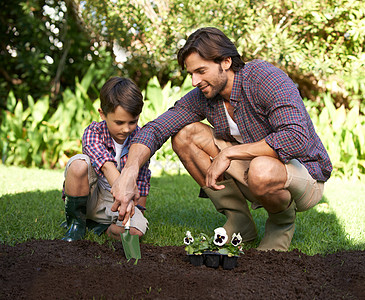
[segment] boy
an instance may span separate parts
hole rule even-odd
[[[118,212],[112,212],[110,208],[113,204],[114,200],[111,190],[114,182],[118,177],[126,162],[131,141],[140,129],[137,125],[143,105],[143,97],[137,86],[129,79],[117,77],[113,77],[104,84],[100,93],[101,108],[98,109],[102,122],[93,122],[85,129],[82,139],[83,154],[79,154],[72,157],[67,164],[65,171],[64,193],[66,220],[68,229],[62,240],[69,241],[83,239],[87,227],[100,235],[106,230],[106,234],[111,237],[120,240],[120,235],[124,230],[121,222],[117,220]],[[149,192],[151,172],[148,168],[149,161],[141,169],[136,181],[140,196],[134,215],[131,219],[130,228],[130,233],[142,237],[148,228],[148,222],[139,208],[143,209],[146,204],[146,198]]]

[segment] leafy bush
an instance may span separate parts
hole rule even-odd
[[[360,179],[365,179],[365,116],[360,114],[360,102],[355,103],[351,109],[347,110],[343,105],[338,108],[335,107],[329,93],[321,94],[321,98],[325,105],[321,110],[312,102],[307,101],[306,105],[317,132],[329,154],[334,168],[332,176],[337,177]]]
[[[87,93],[90,88],[96,70],[93,64],[80,83],[76,77],[75,94],[68,88],[63,94],[63,99],[53,113],[50,107],[50,101],[48,96],[42,97],[35,103],[32,97],[28,96],[29,106],[25,110],[21,100],[17,101],[13,93],[9,93],[7,101],[7,110],[2,112],[2,118],[0,140],[0,149],[3,163],[14,165],[33,166],[50,168],[59,167],[63,168],[71,156],[81,152],[81,139],[84,129],[93,121],[99,119],[98,109],[100,105],[100,99],[92,102]],[[162,90],[156,77],[149,81],[147,88],[143,93],[145,97],[145,104],[140,120],[140,126],[157,117],[160,113],[166,111],[177,100],[191,88],[191,80],[187,79],[182,87],[172,87],[170,81]],[[153,160],[160,170],[179,169],[180,165],[177,157],[173,151],[170,143],[166,143],[156,154]]]
[[[45,167],[63,167],[72,154],[81,152],[81,137],[86,126],[94,120],[98,120],[99,99],[93,102],[88,96],[87,91],[90,87],[95,69],[93,65],[80,83],[77,79],[75,93],[68,89],[63,94],[63,100],[55,111],[51,112],[48,97],[39,98],[35,104],[32,97],[28,97],[29,107],[24,109],[21,101],[17,102],[13,94],[9,94],[7,104],[7,110],[3,112],[0,137],[0,148],[3,163],[14,165]],[[318,133],[325,147],[328,151],[334,167],[333,176],[337,177],[365,179],[365,117],[360,111],[360,102],[353,101],[351,109],[346,109],[344,105],[336,108],[329,93],[324,93],[319,96],[320,101],[316,102],[305,100],[306,106]],[[172,86],[170,81],[163,89],[155,76],[148,83],[147,88],[143,91],[145,103],[140,119],[140,124],[142,126],[159,115],[173,105],[175,101],[191,89],[191,77],[187,78],[181,87]],[[171,143],[167,142],[156,153],[152,160],[153,164],[160,171],[170,173],[178,171],[182,167],[177,156],[172,150]]]
[[[80,7],[80,12],[90,31],[96,34],[97,39],[119,46],[125,53],[125,61],[121,64],[130,77],[143,81],[156,75],[163,85],[170,79],[178,86],[187,73],[181,72],[176,60],[176,54],[189,35],[199,27],[210,26],[218,27],[232,39],[240,52],[246,60],[262,58],[284,69],[298,85],[303,97],[315,100],[320,91],[331,93],[338,108],[343,102],[349,108],[353,99],[357,100],[365,97],[365,76],[363,71],[365,66],[365,2],[356,0],[323,1],[319,0],[304,1],[280,0],[251,1],[217,0],[176,0],[170,1],[116,0],[112,2],[105,0],[89,0]]]
[[[76,88],[74,94],[70,89],[66,89],[63,95],[63,101],[59,103],[57,109],[52,113],[50,107],[50,100],[48,96],[42,97],[36,103],[31,96],[28,96],[28,107],[23,109],[22,100],[16,101],[13,92],[9,93],[7,101],[7,110],[2,112],[2,118],[0,140],[0,144],[3,163],[15,165],[33,166],[50,168],[57,167],[64,167],[65,163],[71,155],[81,151],[81,144],[80,139],[85,127],[99,116],[97,110],[99,105],[98,102],[92,102],[87,93],[92,81],[94,74],[96,68],[92,65],[80,83],[76,77]]]
[[[140,117],[140,125],[144,125],[148,122],[154,119],[174,105],[175,102],[192,89],[191,78],[188,76],[181,87],[173,86],[170,80],[163,89],[162,89],[156,76],[149,81],[146,89],[143,93],[145,97],[145,102],[142,113]],[[176,172],[180,172],[180,168],[183,168],[177,156],[173,150],[170,142],[168,141],[156,152],[152,159],[152,165],[159,171],[170,173]]]

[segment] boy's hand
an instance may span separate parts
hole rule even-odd
[[[123,169],[119,177],[115,181],[112,186],[111,191],[115,200],[111,210],[115,212],[119,210],[119,215],[118,219],[123,221],[124,226],[128,219],[134,215],[134,210],[140,197],[138,188],[136,182],[137,177],[138,173],[131,171],[131,169]]]

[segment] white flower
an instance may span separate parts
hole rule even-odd
[[[184,239],[184,243],[187,245],[189,245],[194,242],[194,238],[192,236],[190,231],[187,231],[186,233],[186,237]]]
[[[233,233],[231,241],[231,244],[236,247],[237,246],[240,244],[241,244],[242,240],[242,238],[239,232],[238,234],[234,233]]]
[[[226,231],[223,227],[219,227],[214,230],[215,233],[213,243],[218,246],[223,246],[226,242],[228,239],[228,237]]]

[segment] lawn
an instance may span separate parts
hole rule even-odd
[[[60,239],[65,231],[58,225],[64,220],[64,210],[61,198],[61,191],[63,180],[63,170],[52,170],[30,169],[15,167],[6,167],[0,164],[0,242],[12,245],[21,242],[32,239]],[[309,255],[331,253],[343,250],[365,250],[365,185],[360,182],[349,182],[334,178],[327,183],[325,189],[325,194],[321,202],[312,210],[297,214],[296,230],[290,250],[296,248]],[[198,198],[199,188],[188,174],[180,175],[165,175],[152,178],[150,194],[148,198],[146,217],[150,220],[149,229],[142,242],[161,246],[170,245],[181,245],[186,231],[189,230],[195,235],[201,232],[211,235],[214,229],[222,225],[225,220],[224,216],[216,212],[209,199]],[[262,208],[252,212],[259,231],[259,239],[263,236],[266,213]],[[85,238],[101,243],[108,242],[108,238],[104,236],[98,237],[89,232]],[[256,246],[259,240],[246,245],[247,248]]]

